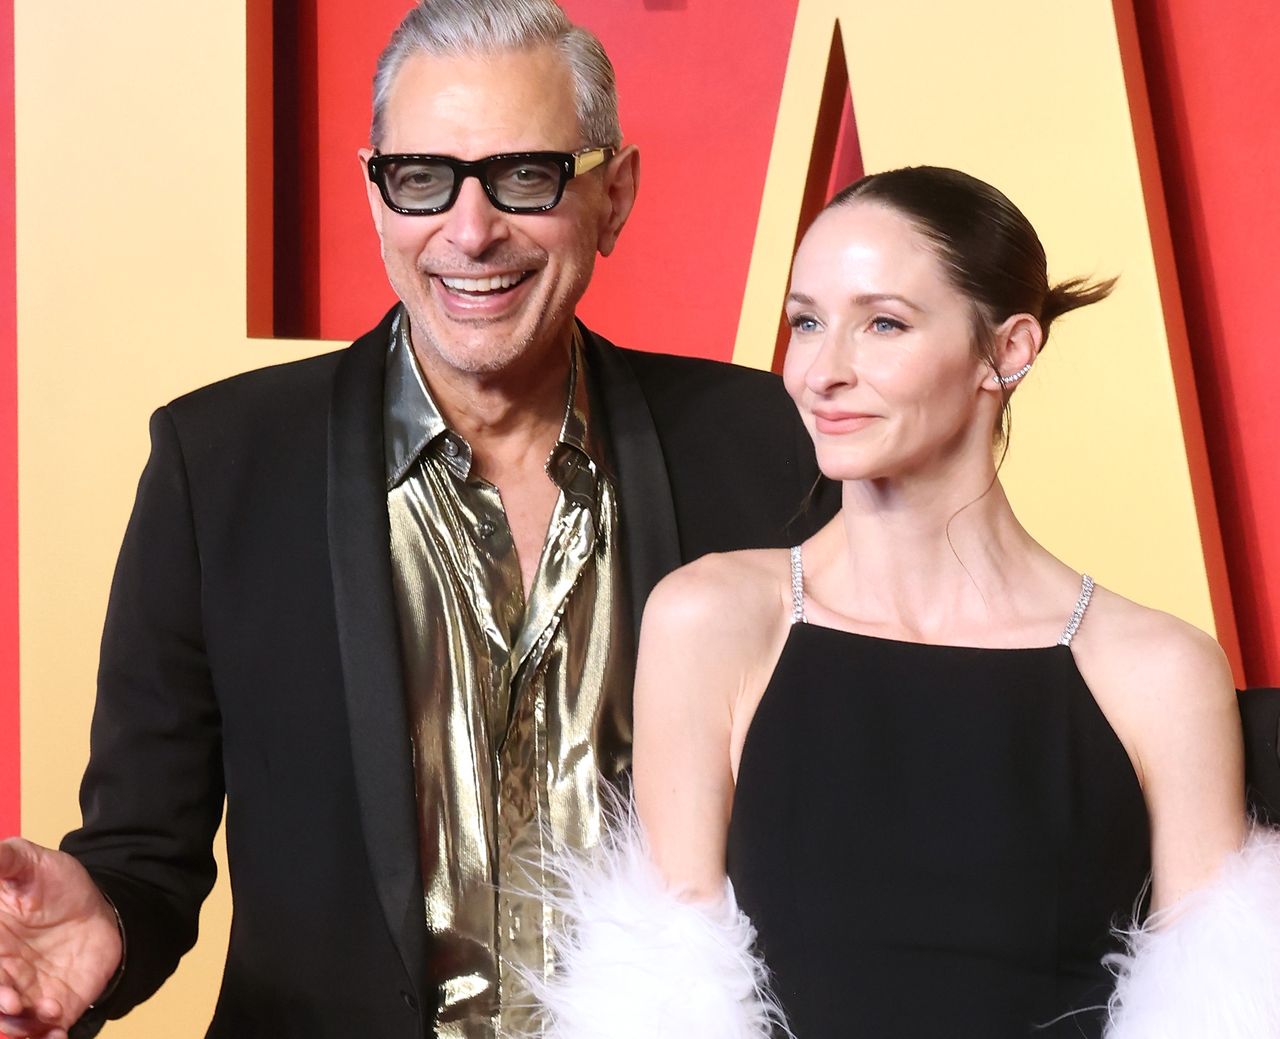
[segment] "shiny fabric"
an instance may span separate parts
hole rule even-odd
[[[430,980],[438,986],[437,1036],[482,1039],[528,1027],[530,1010],[515,966],[546,974],[552,966],[547,936],[555,927],[552,911],[536,893],[549,888],[547,834],[588,847],[601,831],[600,775],[615,778],[629,763],[634,641],[616,536],[618,521],[615,488],[599,467],[600,451],[589,439],[581,343],[575,335],[565,419],[546,471],[560,490],[528,601],[524,597],[520,568],[498,488],[471,474],[471,448],[440,417],[413,356],[407,316],[401,311],[391,331],[385,400],[385,438],[392,562],[417,783],[426,920],[430,933]]]

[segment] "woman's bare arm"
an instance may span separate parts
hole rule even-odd
[[[1152,909],[1157,910],[1173,905],[1184,895],[1212,880],[1227,856],[1241,847],[1246,827],[1241,723],[1234,686],[1225,656],[1215,642],[1198,632],[1183,632],[1183,637],[1167,647],[1159,663],[1153,666],[1153,690],[1159,690],[1147,704],[1148,715],[1139,744],[1144,764],[1146,798],[1152,831],[1153,887]]]
[[[1078,641],[1081,670],[1110,721],[1135,760],[1151,825],[1153,876],[1152,910],[1165,909],[1214,878],[1227,856],[1241,847],[1246,829],[1241,726],[1233,680],[1224,653],[1212,638],[1178,619],[1110,596],[1108,607],[1089,619],[1094,628]]]
[[[735,712],[744,701],[754,709],[765,659],[774,656],[781,611],[771,574],[757,563],[762,554],[709,557],[673,573],[659,584],[648,601],[642,626],[635,692],[634,778],[637,807],[659,869],[675,889],[694,900],[717,900],[724,892],[725,847],[734,787],[730,754]]]

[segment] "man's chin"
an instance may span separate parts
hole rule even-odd
[[[420,357],[423,349],[433,355],[427,363],[441,366],[460,374],[477,376],[496,375],[518,368],[529,351],[530,342],[528,334],[505,333],[498,327],[492,325],[484,330],[484,335],[468,337],[446,336],[415,336],[415,345]]]

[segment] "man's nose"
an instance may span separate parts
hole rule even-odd
[[[458,197],[446,214],[445,233],[451,244],[468,256],[480,256],[495,242],[508,236],[509,230],[506,215],[493,206],[487,196],[478,178],[472,176],[464,178],[459,188]]]

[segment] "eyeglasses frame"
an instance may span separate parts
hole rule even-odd
[[[585,149],[575,152],[539,151],[502,153],[475,160],[462,160],[451,156],[419,153],[398,153],[382,154],[375,148],[366,165],[369,178],[378,188],[384,202],[393,212],[410,216],[428,216],[446,212],[455,204],[465,179],[473,177],[479,181],[491,205],[501,212],[512,214],[543,213],[555,208],[561,201],[569,181],[607,163],[617,152],[612,146]],[[483,174],[491,163],[511,160],[555,161],[561,170],[560,182],[553,199],[545,205],[533,207],[513,207],[500,202]],[[396,205],[392,200],[382,170],[395,162],[433,162],[445,165],[453,170],[455,179],[446,202],[438,207],[408,208]]]

